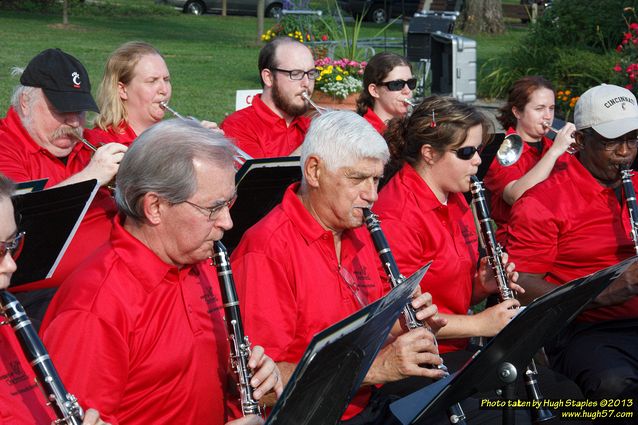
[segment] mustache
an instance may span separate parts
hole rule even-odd
[[[50,137],[50,142],[60,138],[67,137],[73,138],[78,140],[82,138],[83,129],[80,127],[73,127],[63,126],[55,130]]]

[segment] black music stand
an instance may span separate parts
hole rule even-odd
[[[11,286],[13,287],[51,277],[64,254],[99,188],[96,179],[45,190],[26,193],[12,197],[18,219],[18,229],[27,232],[22,252],[17,261],[17,271],[12,275]]]
[[[359,387],[378,352],[384,343],[393,325],[430,266],[431,262],[418,270],[403,283],[394,288],[384,297],[318,334],[313,338],[297,366],[283,392],[268,418],[266,425],[328,425],[337,424]]]
[[[634,256],[608,268],[570,282],[535,300],[525,308],[483,348],[475,353],[473,357],[455,374],[415,392],[391,404],[391,411],[403,425],[412,424],[420,424],[427,416],[442,412],[453,404],[465,399],[478,392],[488,391],[506,387],[514,382],[519,374],[524,372],[533,354],[548,341],[557,336],[579,313],[632,263],[638,258]]]
[[[260,220],[281,201],[287,187],[294,182],[301,180],[301,169],[298,157],[283,157],[281,158],[264,158],[247,160],[236,174],[237,200],[233,207],[231,215],[234,223],[233,228],[224,234],[223,241],[229,253],[237,246],[244,232]]]

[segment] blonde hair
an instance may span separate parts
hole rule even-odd
[[[148,55],[162,55],[159,51],[148,43],[140,41],[131,41],[122,45],[110,55],[105,65],[104,75],[97,91],[97,102],[100,112],[94,123],[101,129],[106,130],[110,127],[116,129],[124,122],[128,121],[128,114],[118,92],[118,83],[129,84],[134,76],[134,69],[142,57]]]

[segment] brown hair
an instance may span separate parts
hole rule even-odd
[[[95,122],[97,126],[106,131],[110,127],[116,128],[122,123],[128,121],[128,115],[124,104],[120,98],[118,91],[118,83],[129,84],[134,76],[134,69],[142,57],[148,55],[161,55],[157,49],[148,43],[140,41],[132,41],[123,44],[114,51],[109,57],[105,65],[104,75],[97,92],[97,103],[100,109],[100,113]]]
[[[541,76],[525,76],[516,81],[509,90],[507,102],[503,107],[499,109],[500,114],[497,118],[505,130],[516,126],[517,120],[512,111],[513,107],[522,112],[530,99],[532,93],[541,88],[546,88],[555,93],[553,85],[550,81]]]
[[[484,142],[489,139],[490,121],[474,107],[449,97],[431,96],[426,98],[415,108],[410,116],[392,119],[384,135],[389,147],[391,158],[386,168],[385,179],[388,179],[406,163],[414,165],[421,159],[421,147],[427,144],[440,153],[459,147],[465,142],[469,129],[477,125],[482,125]]]
[[[382,52],[373,56],[368,63],[365,68],[363,76],[363,89],[357,101],[357,113],[362,116],[366,114],[369,108],[373,108],[375,100],[369,92],[368,88],[370,84],[380,84],[392,70],[398,66],[407,66],[412,70],[410,62],[404,57],[391,52]]]

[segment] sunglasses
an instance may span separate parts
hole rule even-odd
[[[7,241],[0,241],[0,261],[4,258],[7,253],[11,254],[12,257],[15,261],[19,256],[23,247],[24,242],[25,232],[19,232],[13,240]]]
[[[454,152],[459,159],[464,160],[469,160],[473,158],[476,153],[480,154],[483,149],[484,145],[479,145],[478,147],[470,146],[460,148],[456,149],[450,149],[450,151]]]
[[[415,90],[417,82],[416,78],[412,78],[408,80],[402,80],[402,79],[384,82],[378,83],[378,85],[382,86],[386,86],[389,91],[399,91],[403,89],[407,85],[410,90]]]

